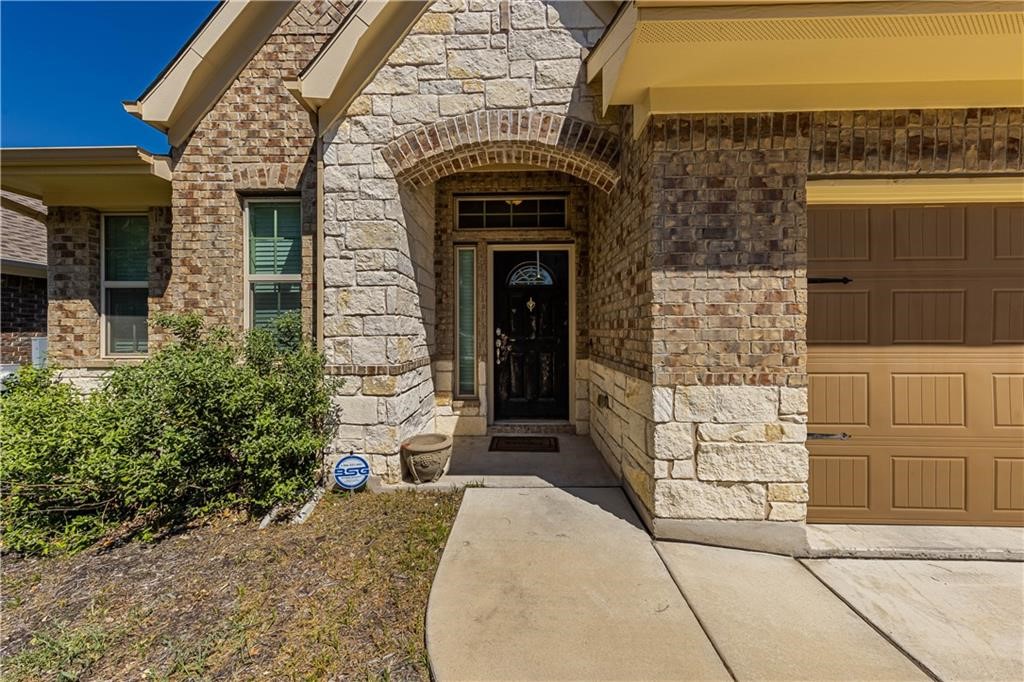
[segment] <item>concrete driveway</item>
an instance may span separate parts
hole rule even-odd
[[[944,680],[1024,680],[1024,562],[830,559],[804,561],[805,565],[832,590],[904,651],[937,677]]]
[[[1020,680],[1024,678],[1024,564],[1007,562],[827,559],[798,561],[787,557],[682,543],[652,542],[620,489],[615,487],[468,489],[435,578],[427,613],[427,647],[436,680],[668,680],[691,679],[780,680]]]

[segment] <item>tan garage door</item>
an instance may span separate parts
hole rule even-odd
[[[1024,525],[1024,206],[1017,204],[930,206],[820,206],[809,209],[809,279],[850,277],[852,283],[809,283],[809,431],[851,434],[848,441],[811,441],[809,521],[828,522]]]

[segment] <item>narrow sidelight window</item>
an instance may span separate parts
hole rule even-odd
[[[247,204],[247,241],[248,263],[247,272],[248,326],[252,328],[265,327],[281,314],[301,309],[301,212],[298,200],[250,200]]]
[[[148,336],[149,244],[148,217],[144,215],[105,215],[103,219],[102,240],[102,264],[103,276],[101,296],[105,355],[138,355],[147,353]]]
[[[475,247],[456,249],[456,275],[457,287],[456,320],[457,337],[456,342],[456,378],[457,394],[461,396],[471,396],[476,394],[475,360],[476,351],[475,326]]]

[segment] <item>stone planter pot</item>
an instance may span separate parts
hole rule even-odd
[[[415,484],[437,481],[447,470],[452,450],[453,440],[451,436],[435,433],[416,435],[404,442],[401,448],[402,458],[409,473]]]

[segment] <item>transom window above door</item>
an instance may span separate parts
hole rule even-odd
[[[563,229],[567,227],[566,214],[566,197],[555,195],[500,195],[496,196],[468,196],[456,197],[456,228],[461,229]]]

